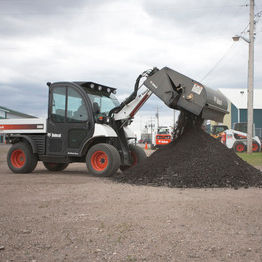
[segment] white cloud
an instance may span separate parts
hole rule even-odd
[[[47,88],[44,84],[48,81],[73,80],[90,80],[118,88],[118,93],[121,101],[132,92],[135,80],[139,73],[154,66],[161,67],[168,66],[197,80],[202,79],[226,52],[225,57],[209,75],[204,79],[203,83],[214,88],[225,87],[245,87],[247,76],[247,45],[243,42],[238,42],[230,49],[232,35],[240,33],[248,22],[248,8],[242,6],[246,1],[225,0],[215,1],[173,1],[169,0],[161,1],[138,0],[116,1],[66,1],[56,0],[39,1],[27,0],[25,5],[16,5],[11,1],[0,2],[0,33],[1,37],[0,48],[1,63],[0,68],[0,93],[6,93],[0,97],[0,104],[27,113],[42,115],[47,106]],[[262,56],[261,33],[259,31],[256,38],[255,87],[262,87],[262,71],[261,60]],[[162,102],[155,98],[143,107],[140,114],[151,114],[157,104],[161,107],[165,108]],[[31,103],[33,97],[35,101],[41,95],[41,103]],[[7,90],[6,86],[13,87],[17,90],[14,96],[11,88]]]

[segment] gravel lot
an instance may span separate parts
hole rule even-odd
[[[86,171],[85,164],[71,164],[64,172],[50,173],[39,163],[34,173],[30,174],[13,174],[8,169],[5,161],[7,146],[0,146],[0,261],[49,261],[204,261],[262,261],[262,189],[254,188],[234,190],[230,189],[183,189],[141,186],[133,186],[125,184],[117,184],[105,178],[97,178],[90,176]]]

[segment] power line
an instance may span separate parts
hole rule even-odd
[[[200,81],[201,82],[209,76],[217,67],[224,59],[228,54],[231,50],[234,45],[234,43],[231,44],[231,45],[226,51],[223,55],[216,63],[207,73]]]
[[[217,67],[224,59],[227,55],[233,46],[234,44],[233,42],[232,44],[224,54],[218,61],[208,72],[200,81],[202,81],[208,77]],[[258,23],[259,20],[262,15],[262,9],[261,11],[255,14],[255,18],[254,19],[255,23]],[[242,29],[241,36],[242,36],[248,32],[249,24],[251,23],[248,23],[243,30]]]

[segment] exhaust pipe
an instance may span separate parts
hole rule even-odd
[[[165,67],[151,75],[145,80],[144,85],[163,101],[167,106],[173,109],[184,110],[188,111],[207,120],[213,120],[217,122],[223,122],[224,115],[228,113],[227,109],[228,105],[226,97],[224,95],[217,91],[207,87],[196,81],[167,67]]]

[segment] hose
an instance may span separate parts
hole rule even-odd
[[[137,77],[134,87],[134,91],[118,106],[112,109],[111,110],[109,113],[109,117],[111,117],[113,113],[118,113],[123,107],[131,102],[137,97],[137,93],[138,91],[141,78],[150,76],[154,74],[155,72],[159,71],[159,69],[155,67],[152,69],[150,69],[145,71]]]

